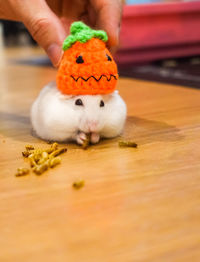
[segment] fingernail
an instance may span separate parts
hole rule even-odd
[[[53,44],[51,44],[48,48],[46,52],[49,57],[51,61],[55,68],[56,66],[56,69],[59,65],[62,58],[63,52],[62,47],[55,43]]]

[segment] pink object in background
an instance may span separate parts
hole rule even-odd
[[[121,64],[128,63],[138,63],[173,57],[196,55],[200,54],[200,2],[183,2],[155,4],[125,6],[123,15],[120,42],[120,48],[116,55],[117,62]]]

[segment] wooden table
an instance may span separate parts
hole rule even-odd
[[[138,145],[138,149],[117,147],[119,138],[103,141],[85,151],[74,144],[68,145],[68,152],[62,156],[62,164],[40,176],[33,174],[16,179],[15,174],[17,167],[27,165],[22,158],[21,153],[27,143],[39,147],[45,146],[44,142],[32,136],[29,115],[30,107],[43,85],[54,79],[56,74],[54,69],[46,67],[22,65],[11,62],[10,58],[25,58],[41,54],[41,50],[25,49],[0,50],[1,59],[0,72],[0,231],[0,262],[38,262],[42,261],[55,262],[69,261],[74,262],[124,262],[147,261],[153,262],[178,261],[200,261],[200,103],[200,91],[182,87],[122,78],[118,85],[120,93],[127,103],[128,109],[128,117],[123,137],[134,140]],[[72,183],[78,179],[85,179],[85,187],[79,190],[73,190]]]

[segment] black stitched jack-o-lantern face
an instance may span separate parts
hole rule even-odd
[[[109,51],[106,47],[105,43],[101,39],[93,38],[85,43],[75,42],[70,48],[65,51],[59,68],[57,76],[57,85],[60,91],[65,94],[79,95],[83,94],[87,95],[101,94],[105,94],[112,93],[116,86],[118,77],[118,73],[116,64],[114,61],[112,56]]]

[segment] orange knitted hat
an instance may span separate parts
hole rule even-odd
[[[106,47],[105,43],[108,39],[107,35],[104,31],[98,30],[93,30],[81,22],[74,22],[71,26],[70,30],[71,34],[67,37],[63,44],[64,55],[63,55],[58,71],[56,80],[58,89],[64,94],[81,95],[86,95],[105,94],[112,93],[116,86],[118,77],[118,73],[116,64],[114,61],[112,56]]]

